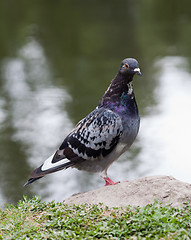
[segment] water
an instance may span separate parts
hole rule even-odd
[[[57,1],[57,3],[40,1],[27,2],[23,1],[16,2],[1,1],[0,5],[0,43],[0,161],[0,208],[5,204],[14,204],[25,195],[29,196],[40,195],[43,201],[53,200],[60,201],[74,193],[97,188],[103,185],[103,181],[97,175],[70,169],[47,176],[30,186],[22,188],[32,170],[38,166],[58,148],[64,138],[78,121],[89,113],[97,104],[100,98],[117,72],[121,60],[126,57],[135,57],[139,62],[143,77],[135,77],[134,89],[141,116],[141,126],[139,134],[132,148],[109,168],[109,176],[115,181],[132,180],[139,177],[157,174],[164,175],[171,175],[182,181],[191,182],[190,167],[191,154],[189,150],[191,131],[190,127],[191,117],[191,92],[190,55],[191,51],[190,40],[191,31],[190,27],[191,21],[189,10],[191,3],[181,4],[177,1],[170,2],[160,1],[119,1],[92,1],[90,5],[89,1]]]

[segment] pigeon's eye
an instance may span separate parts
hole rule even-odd
[[[128,66],[130,65],[126,64],[123,66],[127,69],[130,67]]]

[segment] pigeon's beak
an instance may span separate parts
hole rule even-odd
[[[136,68],[135,67],[134,72],[140,76],[142,76],[142,74],[140,70],[140,68]]]

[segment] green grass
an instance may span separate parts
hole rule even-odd
[[[186,203],[184,207],[178,209],[168,206],[161,206],[157,201],[152,205],[148,205],[142,208],[137,207],[137,208],[128,207],[123,209],[121,208],[110,208],[99,205],[73,205],[71,206],[60,203],[48,202],[50,203],[41,202],[36,196],[32,199],[28,199],[24,196],[24,200],[20,201],[17,206],[9,206],[5,209],[0,209],[0,239],[191,239],[191,209]]]

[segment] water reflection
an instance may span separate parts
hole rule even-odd
[[[189,139],[191,135],[191,130],[190,126],[191,118],[191,113],[190,109],[191,103],[191,74],[187,72],[188,63],[184,57],[165,57],[156,62],[155,67],[159,69],[156,77],[158,82],[158,85],[155,90],[156,101],[159,103],[151,109],[149,115],[142,118],[141,125],[141,130],[139,135],[141,150],[138,157],[142,159],[142,164],[138,166],[142,171],[146,168],[148,170],[148,174],[164,174],[171,175],[183,181],[191,182],[191,177],[190,173],[191,163],[190,143]]]
[[[36,167],[44,161],[60,144],[63,139],[72,127],[72,125],[66,111],[62,111],[66,103],[71,100],[71,96],[65,91],[67,90],[57,88],[51,84],[52,77],[50,71],[48,71],[48,64],[43,53],[43,48],[35,41],[33,40],[25,45],[19,52],[17,58],[6,60],[3,68],[5,83],[5,91],[8,96],[11,113],[11,124],[14,130],[11,138],[13,142],[20,142],[27,161],[32,168]],[[49,182],[49,187],[41,193],[41,189],[42,185],[37,185],[33,191],[42,195],[50,195],[54,198],[54,193],[58,191],[59,182],[66,182],[68,176],[67,173],[63,179],[61,175],[55,175],[52,182],[51,178],[44,180]],[[15,164],[20,163],[19,156],[15,156]],[[70,185],[73,183],[70,180]]]

